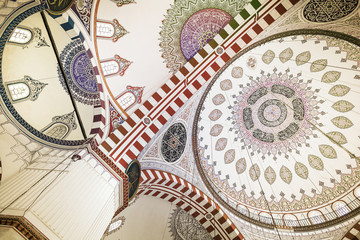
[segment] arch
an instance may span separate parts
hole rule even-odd
[[[351,211],[346,202],[341,200],[334,202],[331,207],[332,207],[333,211],[340,217],[346,215]]]
[[[217,233],[213,239],[232,239],[236,240],[245,239],[225,213],[221,210],[219,205],[217,204],[200,190],[187,181],[173,174],[159,170],[149,169],[144,169],[141,174],[141,183],[138,191],[138,195],[145,195],[157,197],[168,201],[183,209],[194,217],[211,234]]]
[[[346,233],[342,239],[343,240],[360,240],[360,222],[356,222],[350,230]]]
[[[312,225],[313,224],[318,224],[326,222],[326,219],[324,215],[321,211],[317,210],[313,210],[309,212],[308,213],[307,215]]]
[[[31,29],[26,27],[21,27],[19,26],[15,28],[10,37],[8,41],[9,43],[22,45],[26,45],[32,41],[34,35]]]
[[[114,36],[115,32],[115,30],[114,25],[109,22],[105,22],[105,21],[98,20],[96,23],[96,36],[102,38],[112,38]]]

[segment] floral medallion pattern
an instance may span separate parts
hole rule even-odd
[[[98,93],[96,76],[92,65],[87,54],[83,45],[82,44],[80,39],[76,39],[68,44],[63,50],[60,55],[60,59],[63,64],[66,77],[69,82],[68,83],[69,86],[75,99],[80,102],[89,105],[96,105],[100,104],[100,99]],[[60,81],[66,92],[68,92],[65,81],[59,67],[58,68],[58,72]]]
[[[223,201],[225,206],[234,213],[257,219],[259,214],[271,213],[276,219],[283,219],[283,212],[295,214],[300,219],[305,219],[310,208],[316,208],[326,214],[332,211],[331,205],[334,199],[346,196],[351,200],[350,191],[356,187],[360,179],[359,154],[359,117],[357,112],[359,99],[360,84],[355,81],[357,72],[353,71],[356,60],[348,60],[345,56],[352,57],[360,48],[344,40],[318,35],[295,35],[280,38],[256,45],[243,55],[239,55],[217,74],[207,89],[198,107],[195,123],[197,130],[194,135],[197,153],[196,159],[203,172],[203,179],[215,196]],[[250,65],[248,59],[253,59]]]
[[[231,19],[231,18],[236,16],[248,1],[244,0],[176,0],[169,10],[168,10],[162,25],[160,33],[160,44],[162,56],[165,60],[166,65],[172,72],[176,72],[223,28]]]
[[[212,39],[213,39],[218,32],[230,21],[232,17],[224,11],[217,9],[204,9],[197,12],[190,17],[185,23],[181,31],[180,40],[180,44],[182,52],[187,61],[189,60],[202,48]]]

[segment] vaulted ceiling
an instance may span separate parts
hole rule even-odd
[[[107,170],[124,184],[123,205],[115,214],[113,222],[121,220],[105,239],[145,239],[169,239],[277,239],[341,239],[357,221],[360,203],[359,170],[359,114],[360,14],[358,1],[314,0],[306,1],[286,0],[272,1],[182,0],[153,2],[141,0],[75,0],[65,12],[37,12],[19,21],[4,17],[1,34],[6,35],[5,29],[16,23],[1,50],[1,83],[0,154],[2,170],[2,182],[10,181],[18,172],[36,162],[37,156],[54,156],[60,152],[86,148]],[[192,230],[198,234],[192,235],[186,230],[192,221]],[[154,226],[154,213],[162,223]]]

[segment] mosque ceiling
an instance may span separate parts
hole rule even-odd
[[[17,23],[18,35],[23,37],[25,44],[17,44],[16,36],[6,36],[10,39],[2,48],[2,97],[6,113],[28,136],[36,134],[35,140],[46,145],[76,146],[82,143],[79,123],[69,99],[63,72],[69,81],[69,88],[81,114],[86,132],[97,136],[90,147],[116,172],[125,172],[132,160],[138,157],[144,172],[137,170],[137,182],[142,174],[150,174],[153,169],[174,174],[194,185],[221,205],[238,226],[246,226],[247,221],[269,228],[273,226],[305,230],[318,224],[323,227],[332,219],[348,220],[343,215],[352,216],[357,213],[360,195],[359,149],[359,83],[360,45],[358,39],[329,31],[343,27],[343,33],[359,37],[359,1],[314,0],[299,2],[294,0],[270,1],[190,0],[160,1],[155,5],[150,1],[116,0],[112,1],[78,0],[71,5],[71,10],[57,15],[45,15],[53,32],[64,69],[57,62],[39,12]],[[177,239],[186,238],[182,221],[195,221],[189,214],[173,207],[171,232]],[[274,34],[300,28],[311,28],[315,31],[296,31],[270,37]],[[204,237],[208,238],[203,226],[192,224]],[[255,239],[262,233],[246,232]],[[147,194],[156,196],[156,188]],[[52,107],[44,111],[51,101]]]

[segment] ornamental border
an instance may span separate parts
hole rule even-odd
[[[360,39],[354,37],[343,33],[328,30],[310,29],[298,29],[276,34],[265,38],[251,45],[238,53],[225,64],[215,75],[205,90],[200,100],[195,114],[192,132],[192,148],[197,168],[203,181],[207,188],[217,201],[228,210],[237,216],[249,222],[262,227],[272,229],[279,226],[258,221],[239,212],[234,209],[222,199],[212,187],[203,170],[200,161],[198,153],[197,132],[198,124],[201,108],[212,86],[222,73],[237,59],[249,51],[265,43],[277,39],[294,35],[310,35],[314,34],[319,35],[323,35],[341,39],[347,41],[360,47]],[[298,226],[291,227],[295,232],[299,232],[319,229],[328,227],[345,221],[357,215],[360,211],[360,207],[359,207],[345,215],[332,220],[329,220],[319,224],[296,227]]]

